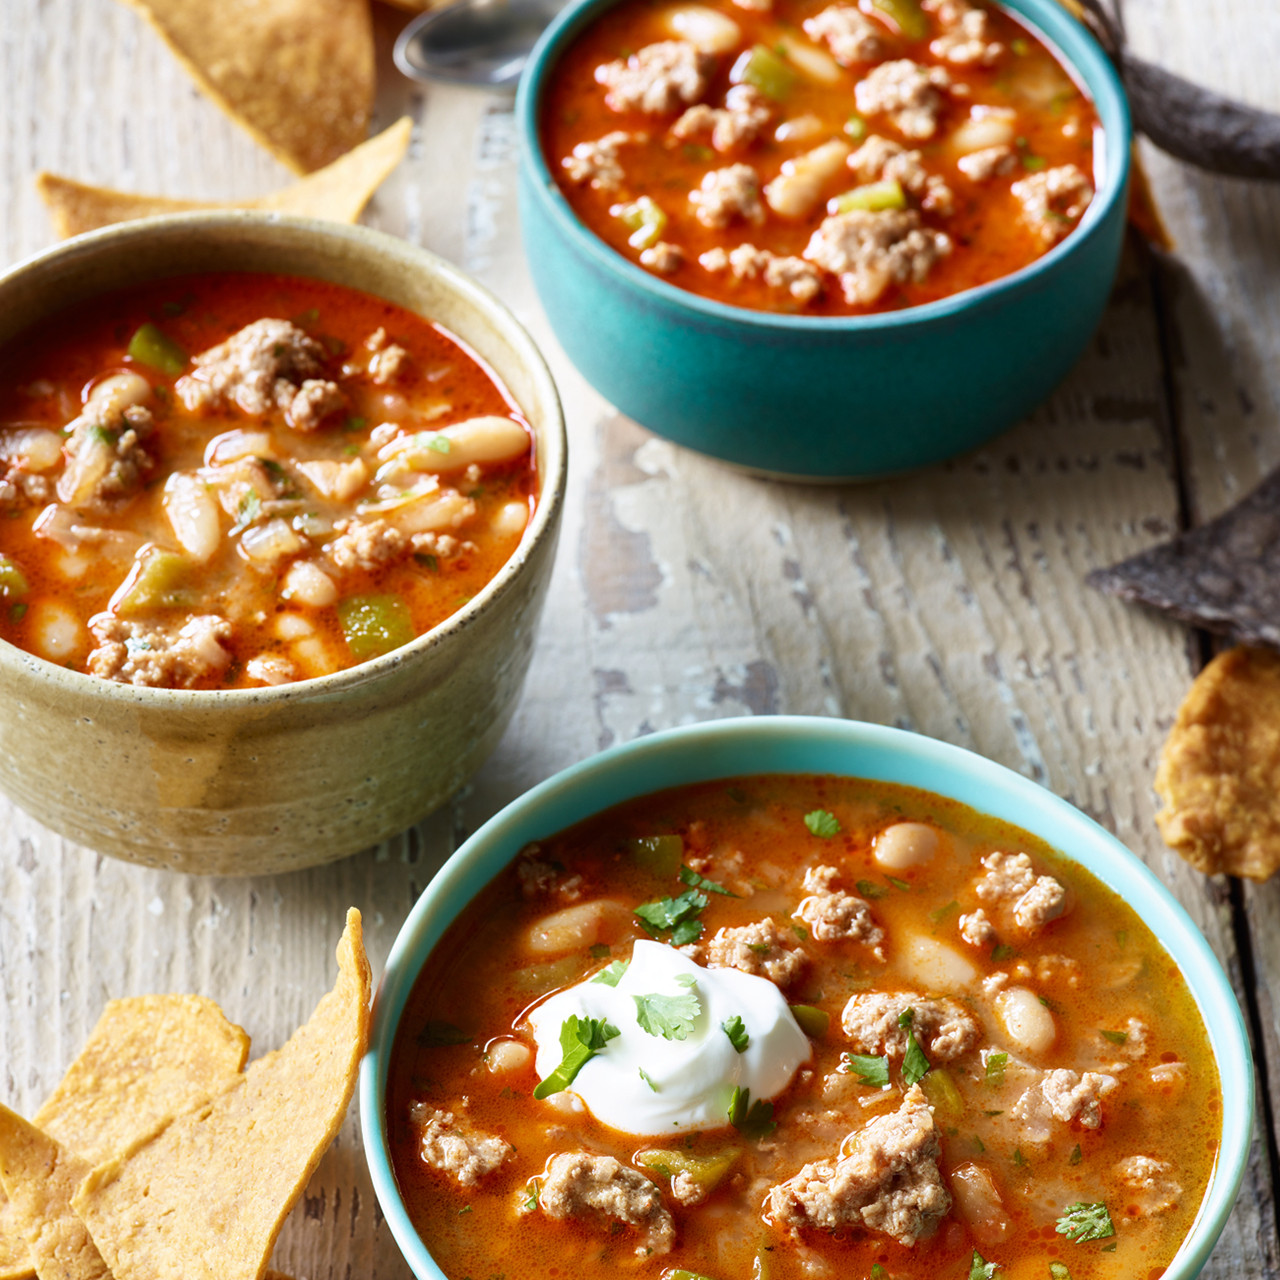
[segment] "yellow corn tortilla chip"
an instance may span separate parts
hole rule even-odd
[[[177,1116],[167,1127],[91,1171],[72,1202],[117,1280],[259,1280],[281,1226],[337,1132],[348,1107],[367,1040],[371,986],[359,912],[352,909],[337,949],[339,976],[333,989],[321,999],[309,1021],[280,1049],[252,1063],[237,1084],[204,1105]],[[137,1208],[146,1197],[146,1215]]]
[[[109,1001],[78,1057],[36,1115],[35,1128],[85,1161],[84,1171],[133,1145],[173,1115],[225,1088],[239,1077],[248,1055],[249,1040],[244,1031],[227,1020],[215,1002],[198,996],[149,996]],[[26,1243],[24,1223],[6,1196],[0,1195],[0,1280],[19,1280],[34,1273]]]
[[[71,1198],[92,1166],[7,1108],[0,1106],[0,1180],[9,1198],[11,1212],[21,1224],[39,1280],[110,1280],[110,1273],[84,1225],[71,1209]]]
[[[148,21],[190,74],[213,101],[283,163],[298,173],[309,173],[333,161],[366,138],[375,88],[375,56],[369,0],[124,0]]]
[[[264,196],[237,201],[215,202],[183,200],[129,193],[85,184],[45,171],[36,176],[36,188],[50,213],[56,234],[62,239],[108,225],[159,214],[212,209],[261,209],[354,224],[377,189],[402,160],[410,142],[412,121],[405,117],[326,167],[286,187]]]
[[[1155,816],[1165,842],[1197,869],[1208,874],[1223,873],[1263,880],[1280,868],[1280,655],[1261,648],[1239,646],[1217,656],[1194,680],[1163,750],[1154,785],[1166,807]]]

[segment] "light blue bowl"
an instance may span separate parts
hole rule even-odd
[[[1247,1036],[1239,1007],[1218,961],[1184,910],[1144,864],[1099,825],[1056,796],[1022,776],[963,749],[900,730],[851,721],[801,717],[764,717],[722,720],[659,733],[611,749],[558,774],[504,808],[456,851],[420,897],[392,948],[375,1003],[369,1049],[361,1068],[359,1091],[364,1146],[377,1198],[400,1248],[418,1280],[446,1280],[407,1216],[392,1170],[386,1123],[386,1090],[389,1061],[401,1017],[422,964],[458,914],[529,842],[547,837],[605,809],[644,794],[689,783],[762,773],[822,773],[867,778],[921,788],[945,796],[1031,832],[1083,867],[1132,905],[1179,966],[1204,1020],[1221,1079],[1223,1127],[1219,1154],[1205,1199],[1188,1236],[1164,1276],[1164,1280],[1191,1280],[1201,1271],[1229,1216],[1246,1168],[1254,1110],[1254,1076]]]
[[[913,470],[965,451],[1006,429],[1045,399],[1079,357],[1099,323],[1114,279],[1124,232],[1132,135],[1128,107],[1117,73],[1093,38],[1054,0],[1003,0],[1004,7],[1023,18],[1073,67],[1094,102],[1105,133],[1102,179],[1095,199],[1076,230],[1042,258],[1011,276],[936,302],[886,314],[842,318],[780,315],[731,307],[676,288],[613,251],[578,221],[551,175],[539,141],[540,104],[559,57],[578,32],[618,0],[574,0],[544,33],[523,75],[515,105],[520,135],[520,214],[526,252],[537,290],[558,339],[586,379],[622,411],[650,429],[681,444],[753,471],[807,480],[861,479]]]

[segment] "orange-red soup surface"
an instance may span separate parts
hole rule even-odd
[[[940,797],[892,785],[817,776],[758,776],[667,791],[630,802],[531,847],[468,907],[427,962],[403,1018],[390,1069],[388,1126],[396,1176],[411,1218],[450,1280],[617,1277],[799,1280],[803,1277],[1101,1280],[1160,1276],[1191,1226],[1214,1164],[1220,1129],[1220,1082],[1195,1005],[1175,965],[1130,907],[1037,839]],[[664,1056],[732,1029],[696,1023],[708,988],[731,968],[777,985],[812,1048],[781,1093],[734,1108],[728,1083],[720,1119],[707,1127],[637,1136],[597,1121],[569,1086],[542,1098],[529,1021],[543,1001],[588,979],[624,985],[637,940],[655,936],[704,967],[686,989],[686,1039],[636,1033],[657,1085]],[[622,1033],[597,1047],[600,1063],[628,1042]]]
[[[1050,50],[1029,30],[997,7],[963,0],[803,0],[625,0],[596,19],[567,49],[550,78],[542,115],[543,148],[557,183],[584,224],[620,253],[681,288],[737,306],[814,315],[864,314],[927,303],[1003,277],[1035,260],[1075,228],[1093,196],[1095,110]]]
[[[73,669],[136,685],[206,689],[276,684],[328,674],[392,650],[448,618],[490,580],[518,545],[536,500],[531,431],[507,392],[461,341],[427,319],[359,291],[309,279],[265,274],[221,273],[168,279],[92,301],[44,322],[0,354],[0,638]]]

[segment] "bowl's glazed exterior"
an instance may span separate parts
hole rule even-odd
[[[540,298],[561,344],[588,381],[628,416],[675,442],[753,471],[807,480],[859,479],[910,471],[972,448],[1009,427],[1043,400],[1077,360],[1099,323],[1115,275],[1124,233],[1131,146],[1130,116],[1118,75],[1092,37],[1054,0],[1003,0],[1004,6],[1038,31],[1087,89],[1104,128],[1098,193],[1077,229],[1039,260],[1008,277],[936,302],[884,314],[841,318],[782,315],[730,307],[678,289],[615,252],[580,223],[554,181],[541,148],[539,122],[544,91],[565,48],[584,27],[618,0],[574,0],[545,33],[523,74],[516,106],[520,135],[520,215],[527,255]]]
[[[834,774],[896,783],[941,794],[1037,835],[1130,903],[1176,963],[1196,1000],[1218,1068],[1222,1088],[1223,1128],[1215,1168],[1193,1226],[1162,1280],[1193,1280],[1205,1264],[1230,1214],[1247,1167],[1254,1109],[1254,1075],[1247,1033],[1238,1003],[1216,957],[1181,906],[1139,859],[1094,821],[1038,784],[966,750],[901,730],[858,722],[810,717],[758,717],[715,721],[654,734],[610,749],[549,779],[504,808],[456,851],[422,894],[394,942],[375,1000],[369,1047],[361,1068],[359,1092],[363,1141],[376,1195],[397,1242],[417,1280],[447,1280],[411,1222],[397,1188],[389,1147],[385,1099],[390,1059],[402,1016],[423,963],[461,911],[528,843],[552,835],[610,807],[659,790],[698,782],[768,773]]]
[[[492,296],[433,254],[369,229],[259,213],[204,213],[145,220],[92,233],[20,264],[0,280],[0,344],[66,305],[141,281],[188,272],[235,270],[305,275],[365,291],[429,316],[463,339],[509,389],[534,428],[541,497],[533,519],[511,561],[459,612],[401,649],[346,671],[276,687],[226,691],[166,690],[123,685],[72,672],[0,641],[0,788],[45,825],[96,850],[142,864],[204,874],[261,874],[293,870],[342,857],[404,829],[448,798],[484,761],[508,723],[523,683],[554,557],[565,481],[566,445],[561,407],[549,372],[526,332]]]

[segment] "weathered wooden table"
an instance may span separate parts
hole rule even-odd
[[[1280,458],[1280,188],[1211,179],[1147,152],[1155,191],[1178,245],[1173,258],[1131,250],[1100,332],[1068,381],[1034,417],[976,454],[910,478],[860,487],[812,489],[744,478],[652,436],[604,404],[560,354],[532,294],[518,234],[514,188],[515,136],[509,98],[409,85],[393,71],[389,50],[404,15],[379,7],[380,126],[409,111],[416,122],[411,156],[377,196],[366,222],[432,248],[472,272],[513,306],[548,352],[565,400],[572,448],[571,483],[558,564],[527,692],[501,747],[462,797],[409,833],[332,867],[277,879],[207,880],[143,871],[68,844],[0,800],[0,1099],[29,1115],[57,1081],[109,997],[157,991],[198,991],[216,997],[262,1050],[279,1045],[332,981],[334,944],[349,903],[363,909],[375,975],[403,918],[439,863],[492,812],[533,783],[601,748],[659,728],[715,717],[784,712],[851,717],[898,725],[972,748],[1020,771],[1086,810],[1147,860],[1189,909],[1231,974],[1250,1020],[1263,1084],[1255,1149],[1241,1199],[1207,1272],[1251,1280],[1277,1274],[1277,1129],[1266,1085],[1280,1099],[1280,1025],[1269,984],[1280,979],[1280,887],[1207,882],[1161,846],[1153,821],[1155,759],[1181,698],[1210,650],[1206,639],[1088,591],[1084,574],[1220,512]],[[110,0],[0,0],[0,266],[52,242],[30,179],[39,167],[130,189],[203,199],[256,194],[284,183],[288,175],[206,101],[135,14]],[[1211,13],[1200,0],[1125,0],[1132,46],[1173,69],[1272,109],[1280,108],[1280,13],[1272,0],[1238,0]],[[280,1239],[275,1265],[309,1280],[409,1275],[374,1204],[353,1113]]]

